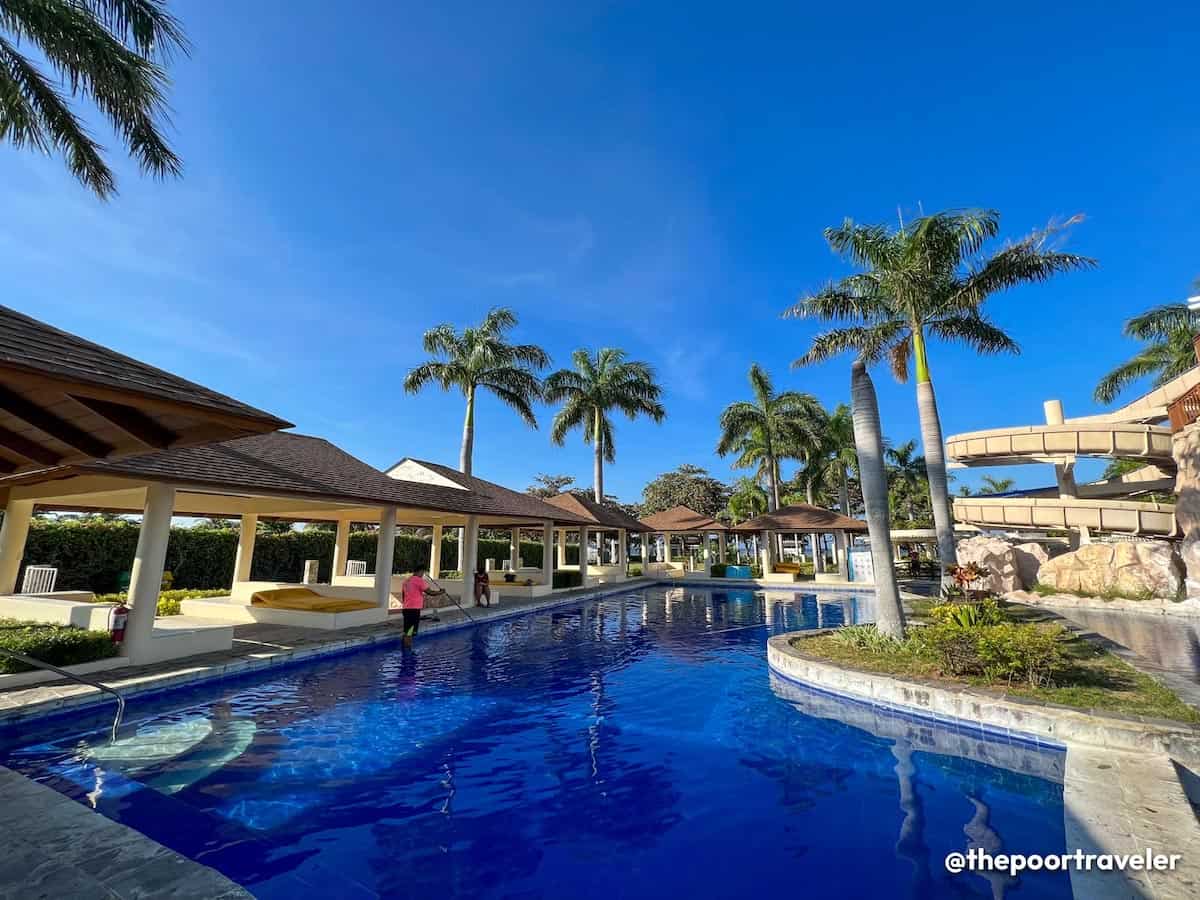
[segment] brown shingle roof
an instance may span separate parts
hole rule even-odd
[[[851,518],[830,510],[806,504],[794,504],[752,519],[735,526],[733,530],[739,532],[828,530],[833,531],[867,531],[867,524],[863,521]]]
[[[514,491],[503,486],[434,462],[412,458],[404,458],[397,465],[408,460],[430,469],[445,478],[461,486],[479,498],[480,508],[476,512],[493,516],[511,516],[519,518],[550,520],[566,524],[584,524],[588,519],[573,512],[559,508],[529,494]],[[420,488],[433,488],[451,495],[465,493],[452,488],[421,484]],[[417,485],[416,481],[400,483]]]
[[[323,439],[286,432],[275,432],[206,445],[162,451],[114,460],[96,461],[41,470],[0,479],[0,489],[9,484],[45,482],[75,474],[100,474],[209,487],[219,492],[300,497],[324,501],[371,506],[393,505],[460,514],[554,520],[576,525],[578,519],[536,499],[447,469],[458,480],[467,479],[467,490],[392,478]]]
[[[729,530],[727,525],[682,505],[641,518],[643,529],[658,532],[706,531],[717,532]]]
[[[204,407],[220,413],[261,421],[273,430],[292,426],[288,422],[227,396],[32,318],[6,306],[0,306],[0,366],[119,390],[123,392],[164,399],[187,406]]]
[[[580,497],[566,492],[547,499],[547,503],[586,519],[599,526],[610,529],[623,529],[633,532],[642,532],[648,529],[634,517],[622,511],[599,504],[593,500]]]

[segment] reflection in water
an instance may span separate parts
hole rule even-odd
[[[968,850],[977,848],[993,856],[1003,852],[1003,843],[996,831],[989,825],[990,808],[975,796],[967,796],[974,808],[973,818],[962,828],[968,839]],[[990,883],[992,900],[1001,900],[1009,886],[1015,885],[1017,880],[1006,873],[1000,872],[981,872],[976,874]]]
[[[224,872],[264,899],[303,896],[660,899],[665,893],[696,900],[804,890],[805,897],[896,897],[897,892],[939,899],[969,896],[971,879],[947,876],[940,860],[963,845],[964,797],[988,797],[988,812],[970,837],[1000,832],[1011,852],[1062,850],[1061,756],[894,716],[768,677],[764,646],[771,633],[857,621],[870,606],[851,596],[669,587],[616,596],[419,640],[411,654],[384,648],[136,702],[133,728],[160,738],[155,751],[138,750],[136,772],[121,760],[92,758],[87,747],[104,745],[105,715],[43,724],[41,733],[13,735],[0,761],[71,792],[91,793],[100,811]],[[219,734],[224,753],[236,749],[231,723],[253,725],[248,747],[189,779]],[[1067,898],[1070,880],[1041,873],[1022,882],[1021,898]]]

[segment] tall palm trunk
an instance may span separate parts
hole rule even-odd
[[[460,455],[460,472],[470,475],[472,471],[474,428],[475,387],[471,386],[467,389],[466,397],[467,401]]]
[[[839,499],[839,503],[842,515],[850,516],[848,488],[848,477],[845,466],[839,466],[840,472]]]
[[[913,330],[913,348],[916,377],[917,404],[932,510],[938,545],[939,560],[944,569],[957,563],[953,524],[950,510],[942,431],[933,387],[929,372],[922,330],[917,326]]]
[[[768,512],[775,512],[779,507],[779,495],[777,463],[772,456],[767,456],[767,467],[768,489],[767,495],[768,507]]]
[[[602,418],[601,411],[596,409],[594,427],[594,501],[602,504],[604,495],[603,478],[603,466],[604,456]]]
[[[893,567],[887,485],[884,467],[882,434],[875,391],[864,363],[856,360],[852,368],[851,388],[854,434],[859,463],[859,473],[868,525],[876,589],[876,626],[881,633],[899,639],[904,637],[905,621]]]

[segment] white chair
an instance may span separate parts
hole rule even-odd
[[[57,568],[46,566],[35,566],[31,565],[26,567],[20,593],[24,594],[43,593],[49,593],[54,591],[57,577]]]
[[[348,560],[346,566],[346,576],[361,576],[367,574],[367,565],[365,561],[355,560]]]

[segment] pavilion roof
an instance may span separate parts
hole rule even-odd
[[[734,526],[733,530],[739,532],[780,531],[784,532],[807,531],[867,531],[867,524],[863,521],[851,518],[830,510],[806,504],[793,504],[754,518]]]
[[[291,427],[291,423],[230,397],[37,320],[5,306],[0,306],[0,473],[31,470],[84,460],[110,458],[239,437]]]
[[[649,530],[636,518],[621,510],[612,508],[596,502],[589,498],[585,498],[569,493],[564,493],[549,498],[545,501],[549,504],[576,515],[604,528],[640,532]]]
[[[18,474],[0,479],[0,488],[57,481],[81,475],[95,475],[170,483],[213,493],[246,496],[270,496],[313,500],[318,506],[323,503],[371,507],[398,506],[465,515],[551,519],[574,524],[574,518],[538,500],[479,479],[471,479],[466,489],[393,478],[323,439],[286,432],[276,432],[199,446],[169,450],[112,460],[100,460]]]
[[[729,531],[729,526],[717,520],[697,512],[686,506],[681,505],[641,518],[643,530],[658,532],[684,532],[689,531],[720,532]]]

